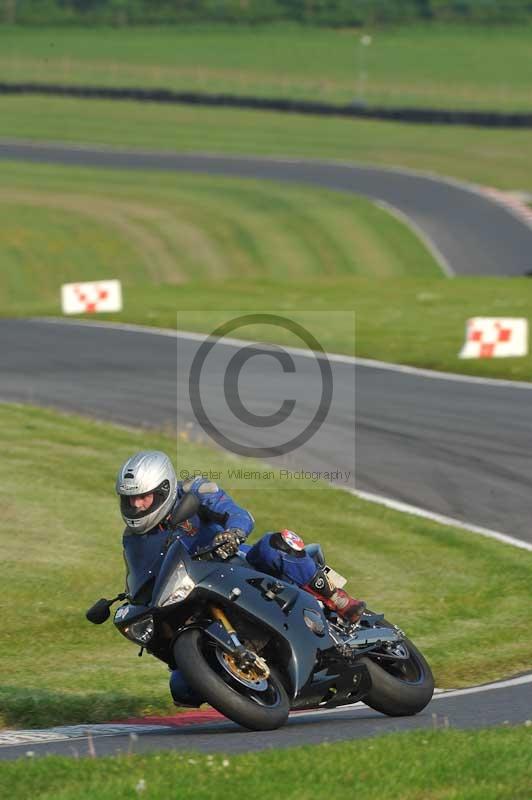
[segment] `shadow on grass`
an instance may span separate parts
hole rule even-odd
[[[10,728],[41,728],[59,725],[108,722],[129,717],[163,713],[175,713],[176,709],[172,704],[169,696],[158,694],[151,695],[145,692],[140,696],[126,693],[110,692],[75,693],[0,685],[0,726]]]

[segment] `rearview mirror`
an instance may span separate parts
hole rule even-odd
[[[175,526],[183,522],[198,512],[200,503],[197,497],[192,494],[186,493],[172,515],[171,522],[172,526]]]
[[[101,624],[107,620],[110,616],[110,607],[113,601],[110,601],[105,598],[100,598],[86,613],[87,620],[94,624]]]

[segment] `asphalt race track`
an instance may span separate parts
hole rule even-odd
[[[502,683],[496,688],[482,688],[437,694],[423,712],[413,717],[392,718],[386,717],[362,704],[332,710],[293,712],[286,726],[279,730],[267,732],[249,732],[227,720],[201,723],[154,726],[75,726],[44,731],[0,732],[0,760],[25,757],[29,750],[36,757],[51,754],[73,756],[95,754],[99,756],[130,752],[138,753],[164,749],[176,749],[190,751],[236,753],[307,744],[329,743],[395,732],[446,727],[463,728],[483,727],[502,723],[521,724],[530,719],[532,704],[532,675]],[[112,731],[121,728],[121,733]]]
[[[427,376],[332,361],[334,400],[325,425],[297,454],[273,461],[312,470],[356,469],[356,487],[532,541],[532,512],[530,432],[532,428],[532,385],[497,385]],[[130,425],[175,427],[179,412],[180,427],[196,421],[186,392],[177,393],[177,387],[187,386],[190,365],[199,342],[140,330],[113,329],[92,324],[30,320],[0,320],[0,399],[56,407]],[[226,367],[236,348],[217,345],[216,359],[202,375],[202,395],[213,399],[209,411],[221,429],[236,440],[247,429],[248,441],[257,446],[267,443],[272,429],[264,429],[246,428],[234,417],[219,390]],[[273,412],[279,408],[279,396],[287,397],[286,377],[275,360],[264,357],[251,359],[240,380],[242,396],[261,401],[257,413]],[[312,359],[292,355],[298,381],[291,381],[290,391],[302,406],[301,417],[320,390],[320,376]],[[288,433],[299,431],[297,414],[285,423]],[[356,438],[348,428],[354,421],[356,386]],[[149,373],[139,374],[138,364],[149,365]]]
[[[359,489],[394,498],[442,514],[530,540],[532,458],[529,447],[531,414],[529,389],[452,380],[435,380],[415,375],[358,366],[356,384],[356,484]],[[98,167],[173,170],[304,182],[359,193],[390,204],[411,220],[438,252],[449,271],[458,274],[495,274],[520,275],[531,268],[532,228],[501,205],[460,184],[396,170],[308,161],[141,152],[49,144],[0,141],[0,158]],[[131,335],[140,355],[152,350],[151,336],[70,329],[68,337],[49,328],[42,335],[39,326],[5,322],[1,340],[10,339],[10,348],[2,348],[0,397],[46,403],[126,422],[175,422],[175,359],[171,343],[158,339],[157,353],[144,362],[152,364],[157,391],[124,392],[132,373],[129,369]],[[340,415],[327,429],[335,448],[320,440],[320,450],[305,451],[306,464],[339,466],[337,452],[343,452],[346,463],[353,463],[352,441],[343,442]],[[130,420],[122,405],[125,396],[135,412]],[[266,380],[261,380],[257,397],[269,392]]]
[[[346,361],[333,361],[334,401],[318,446],[311,440],[298,451],[299,462],[305,469],[347,468],[356,463],[356,488],[388,496],[469,522],[496,529],[532,543],[532,512],[530,432],[532,423],[531,384],[515,385],[427,375]],[[0,401],[17,401],[69,410],[121,423],[155,426],[195,423],[186,399],[179,401],[177,386],[184,383],[199,342],[150,332],[59,321],[0,320]],[[306,182],[366,195],[387,202],[404,212],[433,244],[450,273],[522,275],[530,269],[532,231],[505,209],[477,193],[454,184],[392,170],[279,160],[124,153],[109,150],[11,143],[0,145],[0,158],[109,167],[182,170]],[[531,716],[532,680],[527,679],[490,688],[438,695],[420,716],[392,720],[361,706],[320,714],[294,715],[284,730],[254,735],[225,722],[144,733],[134,742],[134,751],[171,747],[229,752],[353,738],[385,732],[446,724],[462,727],[524,722]],[[260,371],[249,362],[242,391],[252,392],[261,412],[278,410],[281,372],[273,359],[263,358]],[[13,758],[31,750],[37,755],[47,752],[87,753],[88,735],[12,744],[0,736],[0,758]],[[307,389],[302,406],[313,394],[312,359],[291,355],[297,367],[293,390]],[[131,739],[125,733],[94,738],[97,754],[131,748]],[[242,431],[223,404],[212,407],[218,423],[235,436]],[[356,398],[356,440],[346,434],[346,419],[351,419]],[[216,399],[216,372],[205,375],[207,394]],[[220,354],[219,372],[236,350],[228,345]],[[136,380],[138,363],[149,365],[150,374]]]
[[[404,170],[362,166],[343,163],[252,157],[235,157],[120,150],[103,147],[73,146],[54,144],[10,142],[0,140],[0,159],[108,168],[178,171],[295,182],[355,193],[389,204],[407,218],[429,242],[442,267],[450,274],[519,276],[531,271],[532,228],[500,204],[459,182],[438,179]]]

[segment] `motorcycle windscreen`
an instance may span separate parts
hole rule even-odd
[[[141,535],[137,534],[128,534],[123,538],[124,550],[124,556],[127,568],[127,586],[130,597],[135,598],[148,581],[154,580],[158,574],[166,554],[168,534],[165,530],[159,532]]]

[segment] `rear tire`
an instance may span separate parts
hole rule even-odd
[[[244,727],[253,730],[271,730],[281,727],[286,721],[290,708],[288,697],[283,685],[275,671],[270,669],[267,692],[257,692],[249,690],[225,673],[214,656],[217,645],[197,629],[189,629],[180,635],[174,645],[174,656],[176,663],[189,685],[207,702],[223,714]]]
[[[360,659],[365,665],[368,670],[372,684],[370,692],[363,698],[363,702],[373,709],[389,716],[406,716],[418,713],[425,708],[432,698],[434,690],[434,681],[430,667],[421,653],[408,639],[403,639],[404,643],[408,649],[410,655],[409,659],[402,664],[398,662],[382,661],[382,666],[367,656]],[[402,666],[405,672],[404,676],[396,665]]]

